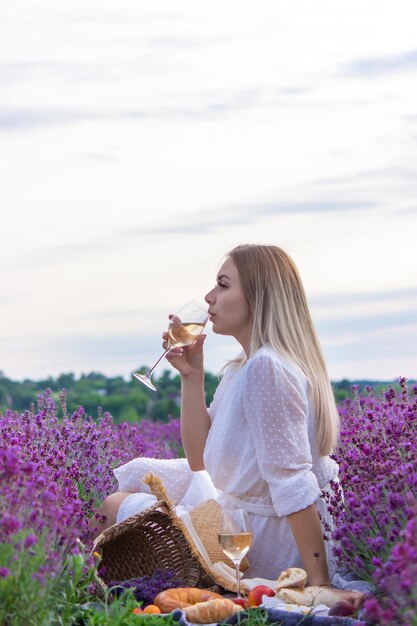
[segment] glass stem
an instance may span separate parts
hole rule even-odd
[[[171,349],[171,347],[164,351],[164,352],[147,373],[145,376],[150,379],[154,370],[160,362]]]
[[[240,585],[240,560],[235,560],[234,563],[236,571],[237,589],[237,598],[241,598]]]

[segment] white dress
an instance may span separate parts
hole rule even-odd
[[[205,472],[191,472],[186,459],[163,460],[136,459],[115,470],[120,490],[146,491],[140,481],[146,471],[153,471],[161,477],[171,498],[179,505],[194,506],[203,500],[215,496],[222,506],[243,507],[248,511],[253,534],[253,543],[248,555],[250,566],[244,578],[260,577],[274,579],[287,567],[302,567],[302,562],[286,516],[307,507],[315,502],[322,518],[331,526],[331,518],[320,495],[331,480],[337,480],[338,465],[328,457],[321,457],[315,435],[315,418],[309,397],[306,377],[300,370],[278,355],[268,344],[261,348],[240,368],[229,366],[217,389],[209,410],[211,425],[204,452]],[[116,521],[122,520],[141,509],[143,495],[133,494],[122,503]],[[330,544],[326,543],[330,577],[334,572],[335,566]]]

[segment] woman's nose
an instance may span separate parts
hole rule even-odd
[[[209,305],[212,301],[212,298],[213,290],[211,290],[211,291],[207,293],[204,299]]]

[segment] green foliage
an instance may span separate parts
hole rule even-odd
[[[133,379],[127,381],[121,376],[107,378],[101,373],[82,374],[77,380],[73,373],[63,373],[55,379],[51,378],[39,381],[26,380],[22,382],[13,381],[0,374],[0,413],[10,408],[21,413],[37,401],[37,396],[48,388],[52,390],[54,398],[58,401],[60,393],[64,388],[67,392],[67,409],[70,414],[81,404],[89,415],[96,416],[98,407],[111,414],[116,422],[137,422],[144,418],[167,421],[169,416],[179,417],[181,380],[179,376],[165,369],[159,378],[155,377],[157,392],[152,392]],[[207,403],[210,403],[219,379],[207,372],[205,378]]]
[[[99,407],[111,414],[116,422],[136,422],[144,418],[167,421],[168,417],[178,417],[180,409],[180,393],[181,385],[180,376],[166,369],[159,377],[155,377],[157,392],[152,392],[144,387],[134,379],[126,380],[121,376],[108,377],[96,372],[82,375],[77,379],[73,373],[63,373],[55,379],[51,377],[37,382],[29,380],[17,382],[0,375],[0,413],[10,408],[21,413],[35,402],[39,393],[43,393],[49,387],[57,401],[62,388],[67,390],[67,407],[69,413],[75,411],[79,405],[83,406],[88,414],[95,416]],[[337,404],[351,396],[351,387],[355,384],[362,390],[368,385],[372,386],[377,393],[392,384],[372,381],[350,381],[345,379],[332,385]],[[206,403],[210,403],[219,381],[218,377],[206,371],[205,379]],[[143,366],[137,370],[147,371]]]
[[[30,534],[28,530],[16,533],[10,543],[0,543],[0,625],[5,626],[81,626],[135,626],[142,624],[148,626],[173,626],[178,624],[171,615],[162,617],[157,615],[137,616],[132,611],[141,605],[134,599],[133,590],[127,590],[117,599],[102,584],[97,573],[98,559],[87,555],[83,545],[79,544],[79,553],[75,554],[57,555],[57,562],[62,563],[54,576],[42,576],[42,570],[47,558],[42,537],[34,544],[25,547],[25,541]]]
[[[55,576],[44,576],[42,572],[46,565],[49,548],[45,548],[44,539],[41,535],[35,543],[30,542],[30,546],[26,545],[27,539],[34,536],[26,530],[15,534],[10,542],[0,544],[0,569],[2,573],[0,580],[0,623],[4,626],[39,626],[57,624],[76,624],[77,606],[91,599],[91,586],[97,579],[95,568],[88,562],[88,558],[82,551],[78,554],[59,555],[57,547],[56,559],[60,563]]]
[[[129,591],[119,598],[110,603],[95,604],[85,605],[84,611],[80,615],[85,626],[178,626],[178,622],[174,619],[172,615],[135,615],[132,610],[139,606],[133,596],[133,592]]]
[[[271,622],[267,611],[263,608],[259,607],[255,607],[237,614],[236,622],[236,626],[282,626],[283,622]],[[228,620],[222,622],[221,626],[227,624]],[[300,618],[300,626],[304,618],[304,616]]]

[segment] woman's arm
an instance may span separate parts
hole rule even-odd
[[[308,584],[312,586],[330,585],[327,561],[321,524],[315,503],[306,508],[297,512],[291,514],[287,517],[296,543],[304,564],[304,568],[307,572]]]
[[[187,459],[191,469],[195,471],[205,470],[203,458],[204,449],[210,426],[210,418],[205,404],[204,381],[204,371],[202,377],[197,375],[182,378],[181,393],[181,432],[183,444]]]
[[[177,369],[181,376],[181,434],[185,452],[190,468],[194,471],[199,471],[204,469],[203,453],[211,422],[205,403],[204,380],[203,347],[205,335],[201,335],[193,345],[172,349],[166,357],[173,367]],[[163,334],[165,340],[168,334]]]
[[[331,587],[328,570],[327,561],[321,525],[315,503],[306,508],[297,512],[288,515],[288,520],[299,551],[303,561],[307,576],[309,586],[316,586]],[[332,597],[335,603],[339,601],[350,603],[357,609],[361,606],[366,596],[362,592],[332,588]]]

